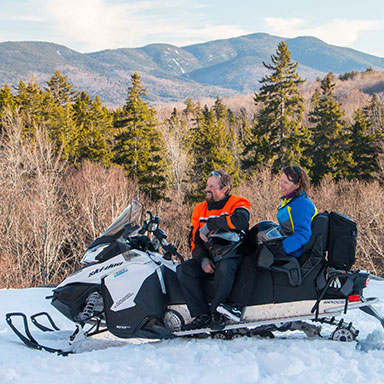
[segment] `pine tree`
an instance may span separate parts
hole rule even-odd
[[[79,95],[73,107],[73,115],[76,126],[76,134],[73,136],[71,144],[71,158],[73,163],[79,163],[86,159],[102,163],[107,166],[111,164],[112,153],[109,147],[112,137],[112,116],[102,104],[99,98],[91,99],[86,92],[82,91]]]
[[[351,170],[351,177],[356,178],[360,180],[371,181],[375,179],[379,169],[378,162],[377,163],[379,150],[378,141],[378,136],[374,133],[372,133],[370,123],[367,116],[359,109],[355,112],[354,121],[351,130],[351,148],[354,165]]]
[[[238,132],[239,131],[236,126],[237,120],[235,114],[229,109],[227,107],[218,95],[212,108],[214,112],[216,121],[223,124],[229,136],[229,143],[228,148],[230,148],[234,162],[234,168],[236,171],[233,175],[235,185],[239,183],[240,177],[239,171],[241,164],[241,156],[242,148],[239,137]]]
[[[13,109],[15,104],[14,96],[13,96],[9,87],[6,83],[2,89],[0,89],[0,111],[2,111],[6,109]]]
[[[49,95],[54,105],[51,115],[51,123],[49,129],[50,137],[56,142],[56,150],[61,152],[61,157],[64,159],[68,159],[72,162],[76,162],[73,156],[75,138],[78,134],[74,114],[73,106],[79,95],[79,92],[73,89],[73,84],[68,81],[67,77],[62,75],[59,71],[56,71],[54,75],[47,81],[46,94]]]
[[[237,119],[238,125],[238,131],[239,141],[243,147],[245,146],[251,141],[252,137],[252,132],[251,127],[252,123],[247,116],[247,111],[244,107],[240,107],[239,115]]]
[[[229,119],[229,115],[226,107],[222,100],[218,95],[213,106],[213,110],[215,113],[216,119],[219,120],[227,120]]]
[[[197,118],[195,127],[191,131],[191,137],[190,152],[193,157],[191,175],[191,190],[188,197],[191,200],[200,200],[204,195],[205,186],[209,173],[215,169],[223,169],[232,176],[235,186],[239,181],[239,166],[236,161],[233,151],[234,132],[225,123],[222,119],[217,119],[215,110],[206,106]]]
[[[24,128],[24,136],[32,139],[35,135],[35,127],[50,127],[50,121],[53,105],[50,96],[45,93],[35,81],[33,78],[26,84],[22,81],[20,81],[16,91],[18,91],[15,97],[15,103],[20,112],[20,116],[22,117]]]
[[[321,81],[320,90],[316,91],[312,99],[313,110],[309,113],[309,121],[315,125],[310,130],[312,138],[312,145],[308,150],[308,156],[310,156],[312,161],[311,176],[314,183],[318,183],[324,176],[337,180],[346,177],[350,177],[350,169],[355,165],[352,156],[350,149],[350,136],[343,118],[343,113],[334,95],[334,77],[331,72]]]
[[[182,117],[185,122],[185,123],[187,130],[189,130],[193,128],[197,119],[198,119],[201,114],[202,110],[201,103],[198,101],[194,103],[191,98],[187,98],[185,102],[185,108],[182,112]]]
[[[184,113],[187,117],[188,119],[189,115],[196,115],[196,114],[200,108],[199,109],[199,105],[196,105],[194,104],[192,99],[191,98],[187,98],[184,103],[185,104],[185,108],[183,111],[183,115]]]
[[[3,131],[2,124],[2,120],[7,112],[12,112],[14,111],[15,103],[14,97],[11,92],[9,87],[6,83],[5,86],[1,89],[0,90],[0,135]]]
[[[256,115],[256,121],[251,131],[251,138],[245,145],[243,165],[244,169],[253,170],[263,166],[271,166],[274,171],[278,171],[282,166],[301,161],[302,153],[309,140],[308,133],[303,124],[304,100],[298,89],[298,85],[304,82],[297,73],[298,63],[292,62],[287,44],[282,41],[278,46],[276,54],[271,56],[272,64],[262,64],[273,73],[262,78],[260,92],[256,94],[254,100],[259,109]]]
[[[368,106],[363,109],[364,114],[366,115],[369,121],[370,125],[370,133],[374,134],[379,133],[384,134],[384,105],[380,103],[379,99],[376,93],[374,93]]]
[[[65,106],[68,104],[73,104],[76,100],[80,92],[73,90],[73,84],[69,82],[67,76],[63,76],[59,71],[56,71],[54,75],[50,79],[47,83],[48,86],[45,90],[50,92],[56,104],[61,106]]]
[[[117,129],[117,133],[115,137],[115,150],[114,162],[123,166],[128,176],[137,180],[142,190],[146,193],[153,199],[158,199],[164,196],[166,190],[165,169],[166,165],[164,159],[162,136],[158,130],[157,123],[154,110],[145,103],[142,98],[146,94],[146,90],[142,88],[140,76],[135,72],[131,77],[131,85],[128,90],[128,94],[126,103],[122,111],[115,113],[114,125]]]

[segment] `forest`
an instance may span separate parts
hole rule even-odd
[[[319,211],[338,211],[352,218],[358,225],[357,267],[367,269],[378,275],[384,275],[384,184],[384,107],[381,94],[373,92],[358,99],[357,108],[341,103],[335,86],[354,78],[368,79],[378,75],[370,67],[363,73],[352,72],[336,76],[330,73],[308,86],[297,71],[298,63],[292,61],[286,44],[281,41],[269,63],[262,63],[270,71],[260,80],[261,88],[250,98],[225,101],[219,97],[206,103],[187,99],[183,105],[154,107],[145,101],[147,90],[142,87],[140,75],[132,74],[125,105],[113,110],[106,108],[97,96],[93,99],[79,89],[57,70],[43,89],[32,79],[25,84],[22,80],[14,90],[5,84],[0,92],[0,289],[55,284],[77,267],[87,247],[134,198],[144,202],[147,209],[159,214],[168,237],[184,255],[188,255],[187,241],[193,204],[204,199],[204,189],[208,174],[215,169],[223,169],[233,176],[235,192],[251,200],[251,225],[261,220],[274,220],[279,200],[279,181],[281,167],[291,164],[299,164],[307,170],[312,181],[310,195]]]

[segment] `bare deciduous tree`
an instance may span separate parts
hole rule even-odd
[[[66,175],[62,191],[65,200],[64,202],[67,207],[67,214],[65,218],[71,229],[71,235],[68,241],[68,250],[78,262],[91,241],[100,235],[123,210],[130,202],[132,198],[141,200],[141,195],[137,184],[124,176],[124,171],[120,168],[114,167],[107,169],[102,166],[87,161],[82,164],[80,169],[70,169]]]
[[[65,224],[61,219],[62,214],[58,198],[58,192],[65,164],[60,162],[44,129],[35,126],[35,133],[33,138],[24,136],[22,121],[17,112],[13,114],[9,113],[3,123],[5,129],[1,141],[2,150],[0,159],[1,163],[3,184],[2,193],[2,245],[3,255],[9,268],[8,273],[3,280],[17,282],[22,285],[37,282],[45,284],[53,280],[60,269],[60,251],[62,239],[65,238]],[[12,268],[19,269],[18,277],[14,280]]]

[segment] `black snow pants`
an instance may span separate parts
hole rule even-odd
[[[217,309],[218,304],[226,302],[227,298],[231,291],[235,278],[237,270],[241,262],[242,257],[223,259],[215,264],[215,271],[212,275],[203,271],[200,263],[193,259],[188,260],[177,267],[177,276],[188,308],[192,317],[198,316],[202,314],[209,314]],[[204,280],[213,278],[214,284],[211,304],[210,307],[203,287]]]

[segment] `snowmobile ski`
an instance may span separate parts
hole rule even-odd
[[[29,327],[28,320],[25,314],[20,312],[15,312],[6,314],[6,320],[8,324],[13,331],[26,346],[30,348],[38,350],[43,350],[52,353],[56,353],[62,356],[68,356],[69,354],[74,353],[76,349],[78,344],[84,339],[84,335],[81,327],[77,325],[75,330],[69,338],[68,341],[68,348],[63,349],[59,348],[54,348],[50,346],[40,344],[32,335]],[[31,316],[31,320],[42,332],[50,332],[61,331],[55,324],[48,313],[44,312]],[[37,316],[42,316],[42,315],[46,316],[49,320],[51,324],[54,329],[47,328],[39,323],[35,320]],[[13,318],[19,317],[23,320],[24,334],[13,324]]]

